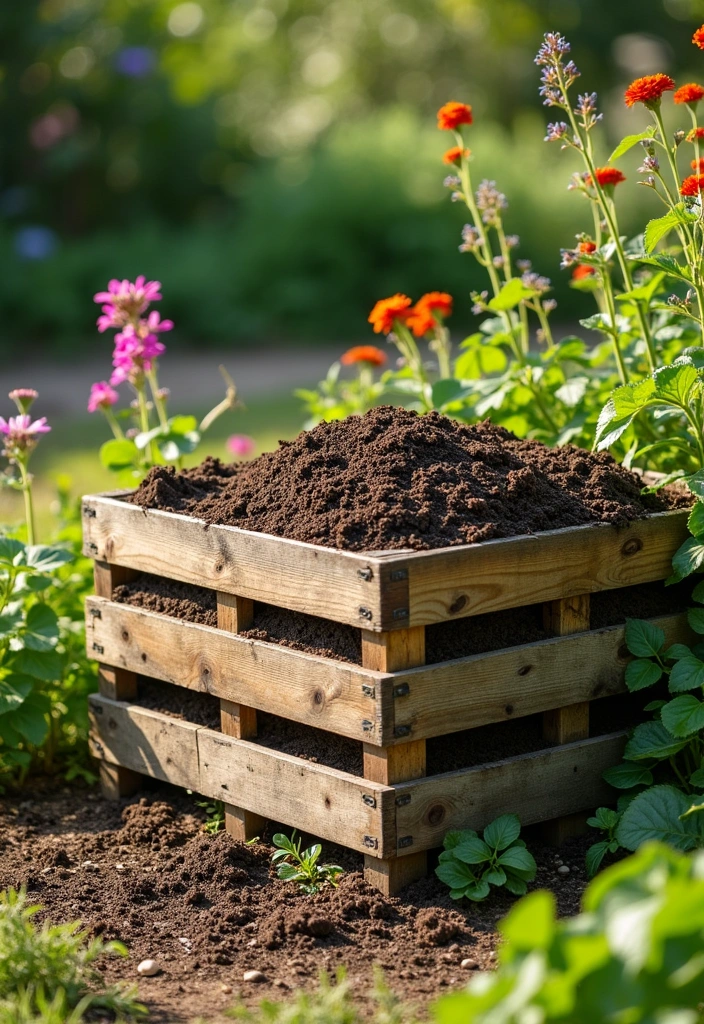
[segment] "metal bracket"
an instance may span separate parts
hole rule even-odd
[[[391,571],[390,576],[390,581],[395,582],[404,580],[408,579],[408,568],[399,568]]]
[[[370,733],[374,731],[374,724],[372,721],[366,719],[361,722],[363,732]]]
[[[369,609],[361,605],[358,610],[360,617],[366,620],[371,621],[373,618],[373,612]]]
[[[101,619],[102,617],[101,609],[94,607],[90,609],[90,615],[94,618]]]
[[[92,542],[87,542],[86,545],[87,550],[94,554],[98,554],[99,550],[98,545]]]
[[[371,581],[373,578],[373,573],[371,568],[367,567],[358,570],[357,573],[358,577],[365,581]]]
[[[410,794],[405,794],[400,796],[395,799],[395,804],[400,807],[410,804],[411,798]]]
[[[394,728],[394,736],[399,738],[407,736],[411,734],[411,725],[401,725]]]
[[[399,837],[397,844],[398,848],[406,848],[413,845],[414,841],[412,836],[407,836]]]
[[[371,685],[366,684],[362,684],[362,692],[365,697],[375,698],[375,687]]]
[[[393,688],[392,694],[394,698],[402,697],[410,695],[410,688],[409,684],[403,683]]]
[[[409,618],[409,610],[406,608],[399,608],[393,610],[392,615],[393,620],[400,620]]]
[[[362,802],[367,806],[371,808],[376,808],[377,804],[376,800],[373,795],[367,794],[362,794]]]
[[[377,838],[369,835],[364,835],[363,840],[363,845],[368,848],[377,850],[379,843]]]
[[[98,644],[94,642],[92,645],[92,650],[99,654],[103,654],[104,652],[104,646]]]
[[[88,518],[95,518],[97,514],[95,508],[88,506],[84,506],[83,511],[83,515]]]

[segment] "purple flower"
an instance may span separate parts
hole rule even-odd
[[[162,299],[160,291],[161,285],[158,281],[149,281],[141,274],[133,283],[125,279],[113,279],[109,281],[107,291],[99,292],[94,295],[94,301],[102,305],[102,316],[98,318],[98,327],[101,332],[111,327],[120,328],[145,311],[151,302]]]
[[[569,126],[564,122],[555,122],[553,123],[549,123],[546,128],[546,135],[543,140],[549,142],[563,140],[569,133]]]
[[[114,370],[110,380],[110,385],[118,385],[127,380],[133,382],[144,373],[152,370],[154,361],[166,351],[165,345],[158,340],[157,336],[149,331],[148,321],[140,320],[137,328],[132,324],[127,324],[122,331],[115,336],[115,347],[113,355]],[[164,320],[163,324],[171,323]],[[161,329],[167,329],[162,324]]]
[[[18,388],[9,392],[8,396],[16,405],[21,414],[26,414],[29,410],[34,401],[38,398],[38,392],[30,388]]]
[[[0,416],[0,433],[6,437],[4,454],[12,456],[16,453],[29,450],[37,444],[37,435],[50,432],[51,428],[47,424],[45,416],[33,422],[30,415],[22,414],[15,417],[11,417],[7,420]]]
[[[251,437],[244,435],[231,435],[226,442],[226,447],[228,451],[237,456],[246,457],[252,454],[255,448],[255,443]]]
[[[87,407],[89,412],[93,413],[99,409],[106,409],[116,404],[119,398],[118,393],[105,381],[97,382],[92,385]]]

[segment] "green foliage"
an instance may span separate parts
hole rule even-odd
[[[25,892],[11,889],[0,894],[0,1022],[18,1024],[39,1020],[52,1024],[75,1024],[88,1010],[100,1010],[115,1015],[119,1020],[132,1019],[147,1011],[135,999],[135,992],[116,987],[105,987],[94,964],[108,956],[127,956],[127,951],[122,944],[115,942],[105,943],[99,938],[90,938],[77,923],[54,925],[46,921],[37,926],[33,918],[42,907],[28,905]]]
[[[203,831],[210,835],[215,835],[225,827],[225,817],[224,802],[217,800],[195,800],[195,805],[203,810],[206,816],[206,820],[203,826]]]
[[[520,821],[516,815],[507,814],[498,818],[485,828],[482,839],[474,830],[451,831],[447,833],[443,841],[444,849],[440,855],[436,874],[438,878],[450,887],[450,894],[453,899],[467,898],[476,902],[486,899],[489,895],[491,886],[499,887],[503,886],[512,893],[523,896],[527,890],[527,883],[535,878],[537,867],[534,859],[520,838]]]
[[[12,534],[0,534],[0,781],[22,780],[35,767],[50,773],[61,769],[68,781],[79,776],[89,782],[95,780],[87,759],[87,694],[95,689],[95,671],[85,653],[83,600],[92,588],[92,567],[90,561],[82,557],[80,517],[77,506],[61,491],[59,495],[59,524],[52,545],[28,545]]]
[[[475,978],[467,991],[450,996],[436,1005],[434,1017],[437,1024],[520,1024],[531,1021],[577,1024],[627,1021],[631,1024],[700,1024],[704,989],[704,857],[689,858],[660,844],[650,843],[637,854],[602,872],[590,885],[584,897],[584,913],[570,920],[557,920],[554,896],[541,890],[520,901],[499,926],[505,942],[500,946],[498,971]]]
[[[277,877],[283,881],[298,882],[300,890],[308,895],[318,892],[326,883],[337,888],[337,878],[343,873],[343,869],[336,865],[318,863],[322,850],[322,844],[316,844],[302,851],[301,837],[294,843],[295,829],[290,838],[280,833],[274,835],[273,844],[277,848],[271,858],[273,865],[277,866]]]

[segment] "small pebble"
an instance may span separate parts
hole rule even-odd
[[[125,870],[125,865],[122,863],[117,863],[115,866],[116,870],[120,871]]]
[[[559,874],[563,875],[567,875],[570,873],[570,869],[568,865],[561,864],[557,870]]]
[[[248,948],[249,947],[253,947],[257,945],[259,941],[255,938],[251,938],[247,943]]]
[[[560,858],[556,857],[554,863],[555,861],[556,866],[562,866],[564,862]]]
[[[150,977],[156,975],[160,969],[157,962],[152,959],[144,959],[137,967],[137,973],[142,976]]]
[[[273,983],[274,986],[279,988],[286,989],[290,987],[284,980],[280,979],[275,979]]]
[[[232,988],[229,984],[221,983],[220,988],[222,993],[227,994],[233,993],[232,992]]]
[[[460,967],[464,969],[469,970],[475,970],[480,966],[476,960],[470,958],[466,958],[461,961]]]
[[[244,972],[243,978],[244,982],[259,983],[266,981],[265,975],[261,972],[257,970],[249,970]]]

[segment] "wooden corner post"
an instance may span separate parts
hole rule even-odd
[[[581,702],[572,705],[551,710],[543,713],[543,738],[551,744],[566,744],[589,737],[589,702]],[[545,629],[557,637],[590,630],[590,594],[573,597],[547,602],[543,607]],[[584,833],[585,827],[584,814],[573,814],[547,822],[543,826],[544,839],[551,845],[560,846],[567,838]]]
[[[132,795],[142,786],[142,776],[135,771],[100,760],[99,771],[102,792],[106,799],[115,800]],[[137,676],[134,672],[104,664],[99,661],[98,668],[98,682],[100,694],[108,699],[125,701],[135,700],[137,696]],[[97,560],[94,564],[94,583],[96,595],[111,600],[114,588],[133,579],[138,574],[133,570]],[[88,655],[100,657],[102,650],[88,650]]]
[[[217,610],[218,628],[229,632],[238,633],[250,628],[253,622],[253,601],[245,598],[221,592],[217,592]],[[240,739],[251,739],[257,736],[257,718],[256,709],[224,699],[220,699],[221,729],[224,734]],[[263,817],[235,805],[225,804],[225,824],[227,832],[237,840],[245,842],[261,835],[266,821]]]
[[[362,662],[364,668],[382,672],[393,672],[425,664],[425,626],[378,633],[362,630]],[[422,739],[384,748],[364,744],[364,778],[387,786],[426,776],[426,740]],[[388,896],[392,895],[408,884],[424,876],[427,871],[427,855],[425,851],[386,859],[365,855],[365,879]]]

